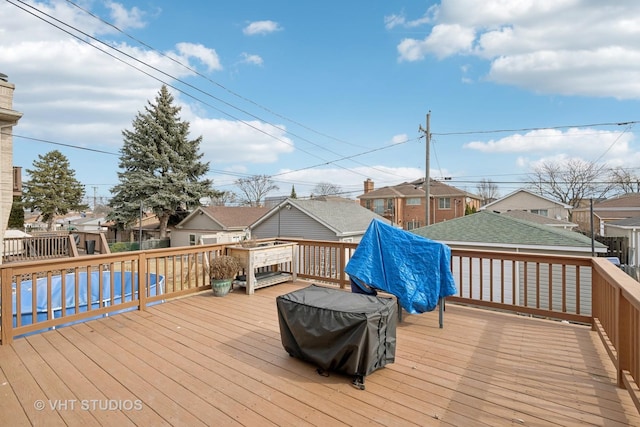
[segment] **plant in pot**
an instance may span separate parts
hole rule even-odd
[[[234,279],[236,275],[241,268],[241,265],[237,258],[227,255],[221,255],[211,259],[210,266],[210,277],[212,290],[215,296],[225,296],[230,290]]]

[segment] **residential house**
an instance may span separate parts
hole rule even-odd
[[[573,209],[572,221],[577,223],[580,229],[586,232],[591,230],[591,224],[593,223],[594,234],[605,235],[605,224],[618,221],[627,218],[640,217],[640,193],[628,193],[622,195],[601,201],[594,202],[586,206]],[[593,216],[590,215],[593,209]]]
[[[613,238],[617,237],[626,238],[627,243],[626,252],[626,259],[619,259],[624,264],[635,267],[640,267],[640,216],[636,216],[615,221],[612,221],[604,223],[604,235],[607,238]]]
[[[103,216],[94,217],[82,216],[78,218],[68,221],[68,225],[71,230],[81,231],[86,232],[99,232],[106,231],[106,227],[107,221],[105,217]]]
[[[171,233],[171,247],[195,245],[202,243],[224,243],[237,242],[251,238],[250,225],[270,210],[264,207],[254,207],[242,206],[238,207],[218,206],[209,206],[205,207],[198,207],[177,224],[175,228]]]
[[[447,244],[451,248],[546,254],[552,257],[556,254],[590,257],[593,249],[596,254],[604,255],[608,251],[606,246],[579,233],[520,219],[489,211],[482,211],[471,215],[413,230],[418,235]],[[534,262],[517,262],[494,260],[478,260],[472,264],[454,257],[451,264],[455,275],[466,278],[461,285],[463,294],[482,295],[482,299],[498,304],[510,301],[526,302],[530,307],[549,308],[550,302],[555,308],[565,304],[575,310],[577,303],[575,286],[582,286],[580,290],[581,299],[579,303],[583,310],[591,306],[591,292],[583,287],[591,285],[591,272],[582,270],[578,281],[575,270],[550,269],[549,264]],[[555,284],[559,282],[568,284],[564,295],[555,291],[551,297],[545,291],[550,276]],[[501,274],[510,278],[515,277],[517,285],[514,289],[508,289],[503,294],[499,278]],[[542,291],[539,295],[527,283],[539,283]]]
[[[287,199],[273,208],[251,226],[251,235],[257,239],[270,238],[300,238],[310,240],[317,240],[351,242],[359,242],[374,217],[390,224],[390,221],[361,206],[355,201],[337,197],[323,196],[311,199]]]
[[[13,105],[13,97],[15,86],[8,82],[8,77],[4,74],[0,74],[0,248],[2,246],[5,231],[7,227],[17,183],[15,178],[16,172],[12,165],[13,151],[12,128],[16,126],[22,114],[12,109]]]
[[[524,211],[559,220],[568,221],[570,217],[572,206],[545,197],[525,189],[519,189],[501,198],[482,207],[481,210],[491,211],[500,213],[517,210]]]
[[[426,211],[424,183],[424,178],[410,182],[406,182],[393,186],[388,186],[378,189],[374,189],[374,182],[370,179],[364,180],[364,194],[357,196],[362,206],[380,215],[406,230],[410,230],[426,225]],[[429,207],[429,223],[432,224],[464,216],[467,210],[478,210],[481,204],[481,197],[448,185],[440,181],[430,180],[429,195],[430,202]]]

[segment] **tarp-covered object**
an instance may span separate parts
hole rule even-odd
[[[421,313],[431,311],[436,307],[440,298],[456,294],[457,290],[450,268],[451,249],[446,245],[391,226],[374,219],[370,224],[347,265],[345,271],[355,283],[366,290],[367,286],[393,294],[397,297],[402,307],[409,313]]]
[[[325,371],[334,371],[350,375],[365,376],[395,360],[397,313],[397,305],[393,299],[346,292],[341,290],[312,285],[311,286],[280,296],[276,298],[282,344],[286,351],[292,356],[312,363]]]

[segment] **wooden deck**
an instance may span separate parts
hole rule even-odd
[[[223,298],[214,297],[208,292],[154,306],[145,311],[121,314],[15,340],[11,345],[0,346],[0,425],[29,425],[149,425],[244,425],[248,426],[363,425],[547,426],[596,425],[609,426],[640,425],[640,417],[627,391],[615,387],[615,372],[596,334],[585,327],[447,304],[443,329],[439,329],[437,311],[420,315],[405,315],[403,323],[398,324],[396,361],[366,377],[364,392],[351,385],[351,378],[337,374],[321,377],[311,365],[288,356],[281,344],[274,297],[308,285],[299,281],[261,289],[251,296],[239,290]]]

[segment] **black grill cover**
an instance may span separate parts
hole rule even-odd
[[[313,363],[324,370],[339,372],[350,375],[365,376],[395,360],[397,308],[395,299],[346,292],[340,290],[311,285],[312,286],[276,297],[282,345],[291,356]]]

